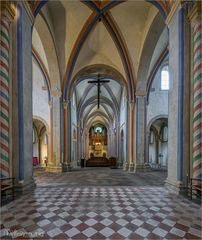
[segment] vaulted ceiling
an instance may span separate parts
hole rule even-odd
[[[165,26],[163,19],[158,10],[155,6],[148,2],[143,0],[135,1],[80,1],[48,1],[45,5],[43,1],[31,5],[33,11],[35,15],[40,11],[36,18],[33,30],[33,48],[38,54],[50,79],[51,91],[59,87],[63,95],[63,100],[71,99],[73,93],[75,93],[78,112],[78,117],[86,120],[85,124],[89,124],[89,121],[101,118],[105,121],[110,122],[119,115],[120,107],[120,99],[124,88],[126,89],[127,97],[130,101],[134,101],[135,95],[135,88],[138,74],[142,66],[143,62],[141,61],[148,35],[154,34],[159,38]],[[97,96],[97,86],[88,84],[89,79],[96,79],[99,72],[104,79],[109,79],[111,82],[101,85],[101,106],[99,110],[96,106]],[[153,1],[157,3],[160,2],[161,11],[163,9],[164,14],[168,14],[170,8],[169,4],[162,1]],[[158,19],[160,19],[159,24],[156,28],[161,30],[150,32],[152,25]],[[151,47],[155,49],[155,44]]]

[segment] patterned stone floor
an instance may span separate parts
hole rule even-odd
[[[142,173],[138,175],[125,173],[120,170],[98,169],[84,169],[86,170],[60,174],[49,174],[38,171],[35,173],[36,181],[38,185],[36,189],[8,204],[1,208],[1,239],[30,239],[133,239],[201,239],[201,209],[200,205],[194,203],[165,189],[162,185],[166,173],[158,172]],[[108,178],[100,182],[100,177],[106,175]],[[71,177],[72,182],[68,182]],[[85,184],[80,183],[85,180]]]
[[[36,169],[34,173],[35,178],[38,186],[79,186],[163,186],[167,175],[166,171],[153,171],[142,173],[129,173],[121,169],[99,168],[85,168],[83,169],[79,169],[66,173],[68,174],[60,173],[49,173],[45,172],[41,169]]]

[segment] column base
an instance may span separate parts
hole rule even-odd
[[[62,172],[67,172],[71,171],[71,167],[70,164],[64,163],[62,165]]]
[[[47,164],[46,171],[47,172],[59,173],[63,172],[62,169],[62,165],[50,165],[52,164],[48,165]]]
[[[129,163],[127,162],[123,164],[123,169],[124,171],[128,171],[129,169]]]
[[[145,172],[150,170],[150,167],[148,165],[142,164],[136,164],[135,167],[134,171],[137,172]]]
[[[167,179],[165,181],[165,187],[170,191],[176,194],[183,194],[181,195],[187,196],[188,194],[188,189],[186,185],[182,182],[181,181],[173,182],[172,182]]]
[[[129,166],[128,172],[129,171],[130,172],[134,172],[135,168],[135,167],[134,163],[130,163]]]
[[[32,177],[29,181],[23,180],[24,181],[19,181],[16,183],[15,184],[15,191],[18,195],[18,193],[20,194],[34,189],[35,187],[36,189],[36,184],[34,179]]]
[[[40,164],[39,167],[44,168],[46,167],[46,164],[44,163],[42,164]]]

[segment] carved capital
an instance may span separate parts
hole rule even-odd
[[[52,95],[52,96],[56,97],[60,97],[62,94],[61,90],[57,87],[51,91]]]
[[[68,103],[67,102],[63,102],[62,104],[64,109],[67,109]]]

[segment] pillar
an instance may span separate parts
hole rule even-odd
[[[136,118],[135,133],[136,145],[135,143],[136,149],[136,156],[135,167],[135,171],[143,171],[147,168],[145,167],[146,157],[146,97],[144,94],[138,93],[140,94],[136,96],[136,104],[135,108],[136,112],[135,120]]]
[[[130,102],[129,107],[129,130],[128,134],[129,144],[129,171],[133,172],[135,168],[134,159],[135,161],[134,156],[134,108],[135,104],[134,102]]]
[[[189,16],[191,23],[192,31],[193,55],[192,54],[193,60],[192,72],[193,80],[193,86],[192,101],[193,107],[192,105],[193,110],[192,129],[192,140],[193,144],[192,153],[192,174],[194,178],[202,178],[202,121],[202,34],[201,11],[201,3],[199,0],[194,6],[190,12]]]
[[[2,14],[1,21],[1,34],[0,32],[1,40],[0,66],[0,73],[1,77],[0,82],[0,124],[0,146],[1,152],[0,150],[1,177],[7,177],[11,176],[11,163],[10,159],[11,155],[10,136],[10,122],[9,120],[11,112],[10,109],[11,105],[10,98],[11,93],[10,92],[11,82],[10,84],[11,68],[11,55],[10,51],[11,37],[11,31],[10,26],[13,20],[15,14],[14,10],[10,4],[6,3],[2,3],[1,14]]]
[[[68,133],[67,128],[68,128],[67,124],[68,114],[68,104],[67,102],[63,102],[63,156],[62,171],[65,172],[69,170],[70,170],[70,157],[69,152],[67,138],[68,140]]]
[[[12,123],[15,128],[13,128],[12,138],[13,144],[12,143],[13,151],[13,175],[16,180],[16,190],[23,191],[35,186],[33,175],[33,150],[32,113],[32,27],[34,19],[32,14],[27,10],[26,2],[18,2],[16,12],[17,10],[17,17],[13,31],[14,31],[17,37],[17,41],[13,41],[13,83],[13,92],[12,96],[13,100],[13,110]]]
[[[175,6],[174,7],[175,11],[171,11],[171,12],[166,21],[169,29],[169,64],[170,82],[169,99],[168,134],[168,173],[166,182],[166,186],[175,190],[178,192],[186,190],[187,176],[187,171],[185,171],[186,165],[187,165],[185,156],[184,155],[186,143],[185,138],[187,130],[187,125],[185,121],[185,110],[186,86],[186,75],[185,54],[187,50],[185,46],[185,30],[186,32],[185,23],[185,10],[183,6],[183,2],[174,2]]]
[[[61,146],[61,135],[60,137],[61,131],[61,122],[60,120],[62,116],[61,117],[60,104],[60,98],[61,94],[60,91],[56,90],[54,91],[52,91],[52,101],[50,107],[50,121],[51,131],[50,152],[50,158],[48,162],[48,167],[47,165],[46,171],[51,172],[61,172],[62,170],[62,165]]]

